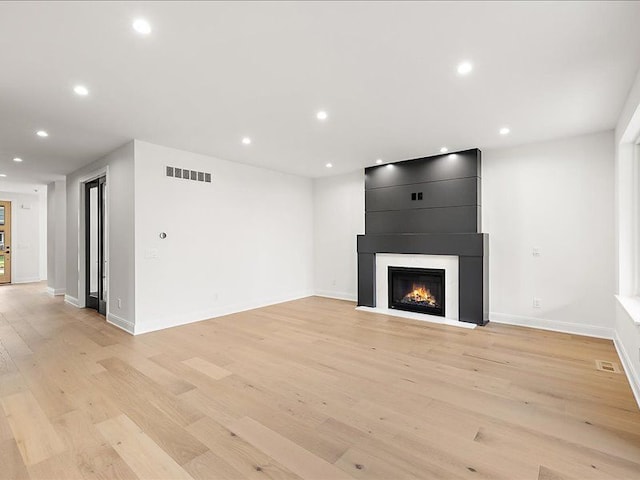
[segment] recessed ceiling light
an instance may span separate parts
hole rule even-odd
[[[82,96],[86,96],[89,94],[89,90],[85,86],[81,85],[77,85],[74,87],[74,91],[77,95]]]
[[[14,160],[12,161],[19,163],[23,161],[21,158],[17,157],[16,157],[12,159]]]
[[[132,25],[134,29],[135,30],[139,33],[143,35],[147,35],[151,33],[151,27],[149,23],[149,22],[144,19],[136,19],[133,23]]]
[[[328,118],[328,115],[326,111],[319,111],[316,116],[318,120],[324,121],[325,120]]]
[[[244,145],[248,145],[252,143],[252,142],[251,138],[247,137],[244,137],[242,140],[242,142]]]
[[[461,75],[465,75],[469,74],[472,70],[473,69],[473,65],[469,62],[468,61],[464,61],[459,64],[457,68],[457,72]]]
[[[510,129],[507,127],[502,127],[499,131],[500,134],[502,135],[506,135],[510,133]]]
[[[8,175],[4,174],[0,174],[0,177],[5,177]]]
[[[440,152],[442,153],[446,153],[448,152],[448,148],[446,147],[441,147]]]
[[[328,168],[332,168],[333,165],[331,163],[327,163],[326,166]]]
[[[382,159],[377,159],[376,162],[376,164],[380,164],[382,163]]]
[[[43,130],[40,130],[36,132],[37,136],[44,138],[49,136],[47,132]]]

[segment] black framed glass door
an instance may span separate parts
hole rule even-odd
[[[107,290],[105,259],[105,223],[106,189],[106,177],[102,177],[85,184],[85,262],[86,268],[85,279],[86,307],[95,309],[102,315],[106,315],[106,302]]]

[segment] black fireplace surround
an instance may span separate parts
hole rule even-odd
[[[439,269],[395,267],[389,266],[388,271],[388,308],[441,316],[445,316],[445,269]]]
[[[436,255],[458,256],[459,302],[459,321],[485,325],[488,321],[489,304],[488,285],[488,235],[481,232],[481,152],[477,149],[462,151],[365,168],[365,235],[357,235],[358,263],[358,306],[376,307],[376,253]],[[410,305],[410,307],[424,307],[423,312],[444,316],[444,289],[442,295],[442,313],[424,310],[433,308],[431,300],[422,305]],[[390,300],[388,308],[405,309],[407,302]]]

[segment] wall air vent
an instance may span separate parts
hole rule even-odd
[[[184,179],[199,182],[212,183],[212,175],[211,173],[169,166],[165,166],[165,174],[167,177],[171,177],[180,179]]]

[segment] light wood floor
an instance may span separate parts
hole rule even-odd
[[[44,285],[0,286],[0,478],[48,479],[106,479],[110,478],[173,479],[359,478],[486,479],[640,479],[640,414],[624,375],[595,370],[595,360],[619,362],[611,341],[492,324],[472,331],[355,311],[352,303],[314,297],[136,337],[129,336],[90,311],[77,309],[43,293]]]

